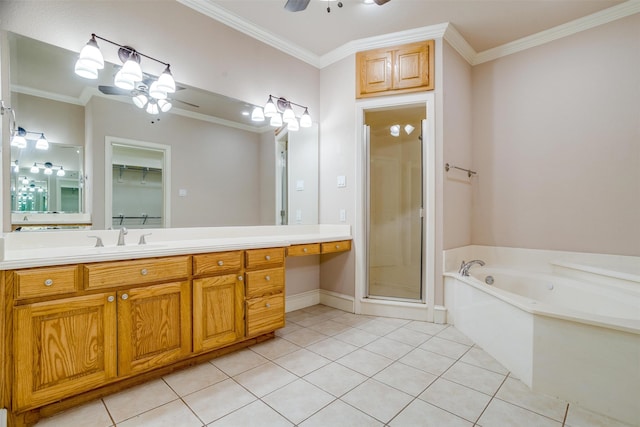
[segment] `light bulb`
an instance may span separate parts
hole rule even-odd
[[[36,141],[35,148],[41,150],[48,150],[49,148],[49,144],[43,133],[42,133],[39,139]]]
[[[265,105],[264,110],[264,116],[268,118],[270,118],[277,114],[278,114],[277,108],[273,101],[272,96],[269,96],[269,99]]]
[[[251,121],[261,122],[265,120],[265,116],[263,112],[263,109],[257,106],[253,109],[251,116]]]
[[[283,122],[282,117],[280,113],[277,113],[271,117],[270,122],[270,126],[279,127],[283,125]]]
[[[305,108],[305,110],[303,114],[300,119],[300,127],[305,127],[303,128],[311,127],[312,125],[312,121],[309,113],[307,108]]]

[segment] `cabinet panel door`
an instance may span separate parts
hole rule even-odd
[[[285,314],[284,293],[270,296],[250,299],[246,301],[246,319],[247,337],[254,336],[273,331],[280,328],[284,327],[285,323]]]
[[[221,276],[193,280],[193,336],[195,352],[212,349],[236,341],[244,336],[244,314],[243,310],[244,288],[241,275],[232,274]]]
[[[395,58],[394,89],[400,89],[428,87],[430,82],[429,55],[429,49],[432,47],[426,42],[420,42],[407,45],[400,48],[394,52]]]
[[[113,294],[96,294],[22,306],[15,308],[14,358],[15,365],[14,376],[14,405],[19,409],[25,409],[53,402],[63,397],[104,384],[116,376],[116,305]]]
[[[392,75],[392,52],[385,49],[381,49],[358,53],[356,57],[358,79],[357,83],[358,87],[357,92],[360,95],[386,91],[392,89],[393,82]]]
[[[133,289],[126,291],[119,291],[117,295],[118,301],[118,372],[119,376],[140,372],[158,367],[180,359],[188,355],[191,349],[191,303],[189,282],[185,281]]]

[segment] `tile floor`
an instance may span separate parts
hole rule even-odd
[[[278,331],[274,339],[79,407],[40,421],[38,427],[61,426],[103,427],[160,426],[182,427],[297,426],[391,426],[480,426],[487,427],[562,426],[566,412],[566,427],[611,427],[624,425],[574,406],[562,401],[532,392],[485,352],[452,326],[389,318],[360,316],[319,305],[287,314],[287,326]]]

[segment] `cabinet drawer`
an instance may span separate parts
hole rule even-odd
[[[167,281],[187,278],[189,274],[190,260],[189,256],[158,258],[88,264],[84,266],[84,271],[85,287],[89,289],[103,288],[130,285],[137,285],[162,281]]]
[[[193,258],[193,275],[199,275],[210,274],[214,275],[223,274],[240,271],[242,269],[243,255],[243,251],[234,251],[232,252],[224,252],[194,255]]]
[[[313,244],[309,244],[293,245],[287,248],[287,256],[303,256],[320,254],[320,243],[315,243]]]
[[[260,270],[246,273],[246,297],[250,298],[262,296],[269,294],[284,293],[284,268],[280,267],[280,268]]]
[[[346,240],[344,241],[327,242],[321,244],[321,254],[349,251],[351,250],[351,240]]]
[[[79,277],[77,266],[66,266],[62,267],[55,267],[39,268],[24,270],[19,270],[14,272],[14,280],[18,298],[24,298],[44,296],[68,293],[76,291]]]
[[[246,268],[248,269],[267,268],[273,266],[280,266],[284,264],[284,248],[270,248],[266,249],[262,249],[246,250]]]
[[[247,336],[253,336],[273,331],[279,328],[284,327],[285,321],[284,298],[284,294],[279,294],[267,297],[250,299],[246,303],[246,320]]]

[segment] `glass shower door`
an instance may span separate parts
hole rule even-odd
[[[368,127],[368,169],[367,173],[368,183],[368,298],[375,298],[405,300],[422,300],[423,254],[423,152],[421,130],[426,113],[425,105],[365,111],[365,122]]]

